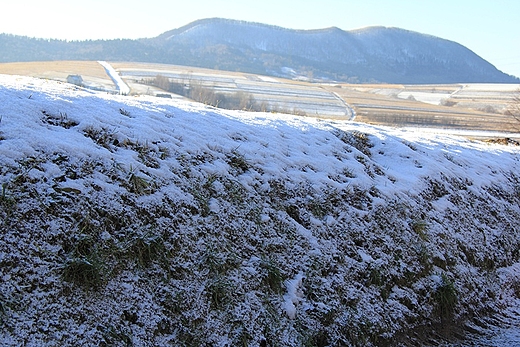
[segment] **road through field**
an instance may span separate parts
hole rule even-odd
[[[404,99],[399,97],[399,93],[418,93],[424,98],[433,98],[440,103],[446,96],[457,95],[463,89],[478,89],[479,95],[486,91],[486,85],[477,87],[462,85],[431,85],[415,86],[393,85],[351,85],[311,83],[237,72],[221,71],[182,66],[135,63],[113,63],[114,67],[126,81],[140,82],[149,81],[160,75],[185,88],[189,88],[193,85],[209,88],[218,93],[230,94],[240,92],[249,94],[259,103],[268,106],[272,111],[332,119],[339,119],[400,127],[407,126],[422,128],[446,129],[454,134],[469,130],[476,131],[493,131],[493,134],[516,133],[509,118],[498,112],[488,112],[481,108],[487,104],[478,106],[478,108],[454,107],[439,104],[423,102],[412,97]],[[497,86],[489,86],[493,92],[492,99],[482,99],[487,103],[494,102],[499,98],[506,101],[509,96]]]
[[[335,92],[331,93],[344,105],[347,111],[347,115],[351,116],[349,118],[350,121],[354,121],[356,114],[355,110],[342,98]]]
[[[124,82],[117,72],[108,62],[104,61],[98,61],[99,64],[104,67],[105,70],[107,74],[112,80],[116,86],[118,90],[120,95],[126,95],[130,94],[130,89],[128,85]]]

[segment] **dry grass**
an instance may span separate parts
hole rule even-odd
[[[495,111],[507,107],[510,97],[508,91],[490,93],[482,92],[474,96],[468,94],[464,97],[472,100],[471,104],[462,102],[463,98],[458,96],[456,104],[452,106],[434,105],[413,100],[397,98],[397,94],[404,91],[410,91],[440,93],[451,93],[459,89],[461,85],[430,85],[414,86],[392,85],[341,85],[333,87],[327,87],[327,89],[335,92],[354,108],[357,114],[356,121],[374,124],[404,126],[425,126],[473,130],[506,131],[516,132],[518,127],[514,123],[510,117]]]
[[[65,80],[69,74],[81,74],[79,75],[105,79],[109,79],[103,67],[98,63],[94,61],[47,61],[43,62],[27,62],[5,63],[0,63],[0,74],[19,75],[43,78]]]

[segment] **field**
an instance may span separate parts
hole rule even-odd
[[[115,90],[112,81],[106,73],[104,68],[97,62],[93,61],[50,61],[46,62],[27,62],[5,63],[0,64],[0,74],[18,75],[25,76],[56,80],[66,82],[67,76],[76,74],[81,75],[85,84],[92,88]]]
[[[382,85],[317,84],[238,72],[232,72],[162,64],[138,63],[111,63],[130,87],[133,95],[148,94],[152,95],[169,94],[174,98],[178,96],[150,85],[150,81],[158,75],[165,76],[174,82],[189,87],[195,85],[211,89],[220,93],[232,93],[241,92],[252,96],[256,102],[267,105],[267,110],[331,119],[349,119],[372,124],[408,127],[419,127],[440,128],[446,131],[486,131],[510,133],[519,133],[519,126],[509,117],[504,114],[520,86],[516,85],[470,84],[444,85]],[[100,64],[90,61],[62,61],[58,62],[41,62],[0,64],[0,74],[13,74],[65,81],[68,75],[73,74],[81,75],[87,87],[115,90],[113,83]]]
[[[472,84],[460,85],[336,85],[327,88],[333,90],[350,104],[357,111],[356,121],[378,124],[404,126],[419,126],[455,129],[493,131],[518,131],[518,127],[509,116],[504,115],[519,86],[515,85]]]
[[[211,89],[221,93],[231,93],[242,92],[253,96],[256,102],[267,104],[269,109],[287,113],[302,114],[330,118],[350,118],[354,115],[348,105],[340,98],[320,85],[306,83],[278,78],[242,73],[227,72],[205,69],[180,66],[152,64],[120,63],[113,63],[114,68],[122,75],[133,90],[139,90],[144,81],[152,79],[159,75],[164,76],[177,83],[188,86],[196,85]]]

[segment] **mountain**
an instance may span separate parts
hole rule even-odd
[[[518,329],[520,297],[520,174],[519,148],[424,132],[372,126],[341,120],[330,121],[280,114],[219,110],[191,102],[146,96],[128,97],[72,88],[66,83],[0,74],[0,346],[374,346],[505,345],[490,343],[443,343],[442,335],[450,326],[460,334],[484,334],[486,325],[508,326],[508,317],[491,315],[510,311]]]
[[[499,83],[519,83],[518,79],[502,72],[467,48],[455,42],[398,28],[374,27],[351,31],[344,31],[335,27],[318,30],[293,30],[256,23],[215,18],[200,20],[162,34],[155,38],[132,40],[105,40],[73,42],[54,40],[41,40],[0,34],[0,62],[55,59],[76,59],[153,62],[194,66],[315,80],[330,80],[354,82],[379,82],[417,84],[422,83],[462,83],[476,82]]]

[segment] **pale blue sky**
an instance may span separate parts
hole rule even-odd
[[[62,0],[16,0],[2,5],[0,16],[0,33],[8,33],[33,37],[75,40],[107,38],[130,38],[153,37],[198,19],[216,17],[246,20],[298,29],[316,29],[334,26],[347,30],[378,25],[401,28],[432,35],[457,42],[467,47],[506,73],[520,77],[520,0],[315,0],[110,0],[92,0],[84,1]]]

